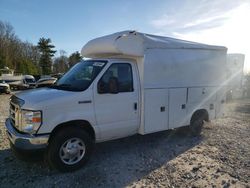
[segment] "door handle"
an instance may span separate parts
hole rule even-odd
[[[85,100],[87,101],[78,101],[78,104],[91,103],[93,101],[89,100]]]
[[[137,103],[134,103],[134,110],[137,110]]]

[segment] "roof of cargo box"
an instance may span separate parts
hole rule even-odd
[[[119,55],[136,56],[144,56],[146,50],[149,49],[159,48],[166,49],[198,49],[221,50],[227,50],[227,48],[220,46],[216,46],[204,44],[188,41],[166,37],[153,35],[149,34],[141,33],[134,31],[123,31],[119,32],[94,39],[90,41],[85,45],[83,47],[81,52],[82,56],[86,57],[95,58],[107,56]]]

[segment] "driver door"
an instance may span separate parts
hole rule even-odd
[[[138,97],[139,99],[138,88],[137,73],[135,70],[135,65],[131,63],[112,63],[95,85],[94,94],[94,103],[96,118],[97,125],[99,126],[101,133],[101,140],[106,140],[124,137],[137,133],[139,125],[139,118]],[[115,86],[113,85],[115,80]]]

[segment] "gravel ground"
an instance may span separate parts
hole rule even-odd
[[[240,100],[231,102],[227,104],[226,113],[225,117],[205,124],[203,131],[200,137],[190,137],[183,134],[185,129],[164,132],[143,136],[138,135],[123,139],[97,144],[91,159],[85,167],[76,172],[63,174],[51,169],[41,160],[34,162],[34,155],[27,159],[31,162],[25,162],[18,159],[11,152],[5,131],[4,124],[5,119],[8,115],[8,100],[11,95],[0,95],[0,183],[0,187],[104,187],[206,187],[246,187],[250,188],[250,100]]]

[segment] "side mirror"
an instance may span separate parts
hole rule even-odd
[[[111,77],[109,80],[108,86],[109,90],[109,93],[116,94],[119,92],[119,86],[118,79],[115,77]]]

